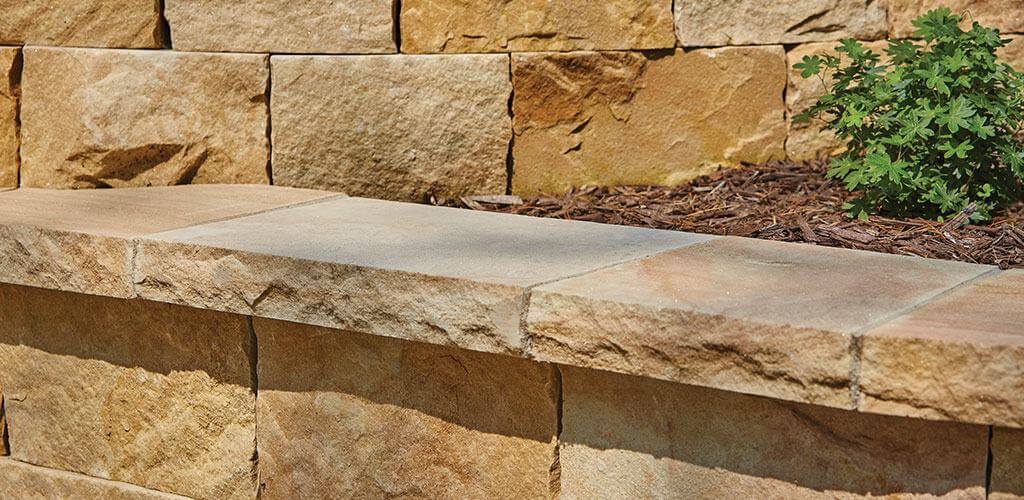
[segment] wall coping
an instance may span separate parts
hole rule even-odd
[[[814,246],[509,215],[347,197],[334,193],[278,187],[221,185],[84,191],[17,190],[0,192],[0,282],[121,298],[136,298],[327,327],[635,375],[786,400],[882,414],[1024,428],[1024,271],[1001,271],[994,267]]]

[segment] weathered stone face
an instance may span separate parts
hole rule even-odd
[[[563,431],[560,438],[561,492],[565,498],[858,498],[870,496],[984,498],[988,427],[877,416],[748,396],[578,368],[563,368]]]
[[[267,160],[268,156],[266,91],[269,71],[266,55],[198,54],[156,51],[119,51],[92,49],[25,48],[22,109],[22,185],[30,187],[67,188],[153,186],[192,183],[267,183]]]
[[[1019,0],[888,0],[889,8],[889,21],[892,27],[892,35],[896,38],[904,38],[912,36],[915,29],[912,24],[913,20],[930,10],[941,7],[949,7],[953,13],[964,15],[967,21],[976,21],[985,26],[994,27],[1005,33],[1024,33],[1024,11]]]
[[[998,55],[1002,61],[1008,63],[1018,71],[1024,71],[1024,36],[1011,36],[1005,37],[1011,40],[1010,44],[1000,50]]]
[[[588,0],[563,0],[556,2],[541,0],[510,1],[502,0],[436,2],[428,0],[404,0],[402,4],[401,23],[403,51],[415,53],[596,50],[652,49],[675,47],[672,16],[671,0],[607,0],[599,2]]]
[[[11,187],[17,187],[18,181],[19,146],[18,113],[18,103],[20,95],[20,80],[21,62],[20,49],[13,47],[0,47],[0,189]]]
[[[993,428],[991,447],[992,455],[992,469],[991,486],[989,498],[993,500],[1018,500],[1024,497],[1024,444],[1024,430],[1016,429]]]
[[[269,320],[256,319],[255,328],[259,341],[259,449],[261,490],[266,497],[285,498],[320,496],[337,498],[415,496],[438,498],[546,498],[557,430],[555,373],[551,367],[525,360]]]
[[[394,53],[392,0],[347,0],[342,2],[326,0],[263,0],[240,3],[235,0],[207,0],[201,3],[184,0],[165,0],[165,13],[173,35],[174,49],[179,50],[290,53]]]
[[[0,498],[29,498],[33,499],[54,498],[101,498],[107,500],[184,500],[186,497],[146,489],[133,485],[105,480],[74,473],[35,466],[7,458],[0,458]]]
[[[0,289],[0,384],[3,388],[12,458],[39,465],[201,498],[251,498],[255,490],[255,398],[250,377],[250,333],[244,317],[141,301],[129,301],[4,285]]]
[[[165,36],[159,23],[159,3],[152,0],[84,0],[64,1],[42,0],[0,0],[0,44],[19,45],[47,45],[124,48],[157,48],[163,45]]]
[[[513,192],[526,196],[541,192],[560,193],[573,186],[588,184],[677,184],[722,167],[780,159],[784,157],[785,123],[782,95],[786,82],[785,56],[781,47],[747,47],[665,53],[623,52],[513,55],[514,115],[515,130]]]
[[[341,191],[351,195],[407,201],[423,201],[431,196],[448,197],[463,195],[504,193],[506,185],[506,159],[511,126],[507,108],[510,91],[507,55],[394,56],[349,56],[343,57],[277,56],[273,57],[273,164],[275,184]]]
[[[887,33],[886,12],[883,3],[872,0],[792,0],[788,1],[756,0],[699,0],[675,2],[676,29],[681,45],[687,47],[733,45],[753,45],[795,43],[853,38],[867,40],[883,38]]]

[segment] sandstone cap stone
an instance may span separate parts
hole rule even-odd
[[[263,0],[246,2],[241,5],[236,0],[206,0],[200,4],[185,0],[165,0],[165,14],[174,36],[173,41],[175,50],[233,52],[303,53],[391,53],[396,51],[393,35],[393,0],[347,0],[343,2],[320,0]]]
[[[37,499],[52,498],[101,498],[109,500],[184,500],[188,498],[153,490],[148,490],[134,485],[95,478],[70,472],[41,467],[21,462],[0,456],[0,497]]]
[[[0,0],[0,44],[21,45],[46,45],[124,48],[158,48],[163,46],[166,36],[160,22],[159,2],[151,0],[73,0],[65,1],[43,0]]]
[[[278,185],[339,191],[355,196],[422,202],[432,197],[447,198],[478,194],[504,194],[506,187],[508,146],[511,134],[508,102],[511,91],[508,75],[508,55],[397,56],[276,56],[272,59],[274,79],[272,94],[274,183]]]
[[[133,294],[130,278],[131,261],[134,251],[129,238],[149,233],[238,216],[329,197],[332,193],[265,186],[206,185],[136,189],[58,191],[27,188],[0,193],[0,281],[11,283],[117,297],[128,297]]]
[[[665,53],[591,52],[512,55],[514,129],[512,190],[517,194],[561,193],[576,185],[677,184],[724,167],[783,159],[786,130],[783,96],[786,83],[785,55],[781,46],[710,49]]]
[[[538,360],[602,369],[783,399],[839,407],[851,407],[852,340],[856,333],[990,269],[982,266],[794,244],[727,237],[534,288],[526,325]]]
[[[988,427],[873,415],[775,400],[593,370],[563,367],[563,431],[560,438],[561,492],[564,498],[768,498],[780,499],[893,498],[985,498]]]
[[[376,498],[408,495],[429,498],[546,498],[558,427],[556,373],[552,367],[516,358],[256,318],[253,325],[259,340],[259,449],[261,492],[266,498]]]
[[[889,20],[892,36],[896,38],[906,38],[912,36],[915,29],[912,24],[913,20],[930,10],[941,7],[947,7],[957,14],[963,15],[967,22],[976,21],[985,26],[995,27],[1004,33],[1024,33],[1024,12],[1019,0],[888,0]]]
[[[795,0],[783,1],[761,0],[702,0],[675,2],[676,28],[680,44],[685,47],[699,47],[729,45],[755,45],[810,42],[852,38],[867,40],[883,38],[887,31],[885,3],[872,0]]]
[[[269,71],[267,55],[252,55],[27,47],[24,51],[24,71],[22,83],[22,185],[27,187],[76,188],[148,186],[193,183],[268,183],[267,94]]]
[[[135,280],[140,297],[174,303],[492,352],[522,354],[525,348],[519,326],[526,293],[531,286],[706,240],[707,236],[633,228],[533,218],[355,198],[345,198],[151,235],[140,241]]]
[[[984,277],[962,286],[906,315],[864,334],[860,384],[862,410],[922,418],[965,421],[1024,428],[1024,291],[1024,271],[1015,270]]]
[[[18,103],[20,96],[20,84],[21,56],[20,49],[16,47],[0,47],[0,190],[11,187],[17,187],[18,181],[19,156]]]
[[[673,48],[675,44],[671,0],[606,0],[599,2],[588,0],[563,0],[556,2],[537,0],[510,2],[503,0],[488,0],[468,2],[439,2],[428,0],[403,0],[401,15],[402,51],[415,53],[598,50],[632,50]]]

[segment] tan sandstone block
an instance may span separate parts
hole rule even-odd
[[[861,409],[873,412],[943,420],[955,420],[1024,428],[1024,307],[1024,271],[1007,271],[957,288],[948,294],[906,315],[864,334],[860,383],[862,396]]]
[[[159,3],[152,0],[71,0],[65,1],[43,0],[0,0],[0,44],[23,45],[49,45],[124,48],[162,48],[166,36],[160,22]]]
[[[417,496],[431,498],[547,498],[557,430],[557,381],[553,367],[521,359],[268,320],[255,320],[255,327],[259,342],[259,448],[261,492],[264,498],[332,498]]]
[[[860,498],[885,496],[889,498],[984,498],[988,429],[982,426],[878,416],[781,401],[578,368],[563,368],[563,431],[560,439],[561,491],[563,498]]]
[[[250,370],[251,343],[248,322],[244,317],[141,301],[130,301],[5,285],[0,288],[0,384],[3,388],[12,458],[30,463],[199,498],[251,498],[255,491],[255,401]]]
[[[782,95],[787,80],[783,47],[744,47],[664,53],[594,52],[559,54],[513,54],[514,171],[512,185],[515,194],[559,193],[578,185],[655,184],[677,184],[723,167],[782,159],[786,130]]]
[[[796,401],[851,408],[851,344],[854,333],[986,271],[987,267],[932,260],[740,238],[723,238],[534,288],[526,324],[538,360],[607,370]],[[817,285],[827,276],[828,286]]]
[[[531,286],[706,240],[711,237],[685,233],[525,217],[356,198],[344,198],[152,235],[140,241],[135,280],[140,297],[190,306],[298,322],[495,353],[524,355],[527,347],[520,326],[526,295]]]
[[[633,50],[671,48],[675,46],[671,0],[607,0],[599,2],[588,0],[563,0],[556,2],[544,0],[530,0],[511,2],[507,0],[458,1],[403,0],[401,16],[402,51],[415,53],[597,50]]]
[[[892,36],[898,38],[906,38],[912,36],[915,29],[912,24],[913,20],[930,10],[941,7],[949,7],[954,13],[964,15],[967,21],[977,21],[985,26],[994,27],[1005,33],[1024,33],[1024,10],[1019,0],[887,0],[889,5],[889,20]]]
[[[1018,71],[1024,72],[1024,36],[1008,36],[1007,38],[1011,40],[1010,44],[1000,50],[998,55],[1002,61],[1008,63]]]
[[[268,183],[267,90],[269,71],[267,56],[88,49],[59,49],[26,47],[22,107],[22,186],[58,188],[153,186],[193,183]]]
[[[95,478],[79,474],[36,466],[5,458],[0,458],[0,498],[36,500],[63,498],[101,498],[107,500],[184,500],[186,497],[145,489],[134,485]]]
[[[732,45],[754,45],[809,42],[851,38],[871,40],[885,37],[887,31],[886,12],[883,2],[871,0],[796,0],[784,1],[762,0],[701,0],[701,1],[675,1],[676,29],[681,45],[685,47]]]
[[[18,105],[20,97],[20,86],[21,58],[20,49],[15,47],[0,47],[0,189],[18,186],[19,151],[19,138]]]
[[[278,185],[342,191],[350,195],[421,202],[432,196],[443,198],[462,195],[505,193],[508,145],[511,133],[507,105],[511,90],[507,55],[401,56],[276,56],[272,58],[274,78],[272,105],[274,182]]]
[[[129,297],[133,293],[130,273],[133,248],[129,238],[311,201],[330,196],[330,193],[259,185],[205,185],[107,190],[49,190],[25,188],[0,194],[0,282],[118,297]]]
[[[831,156],[845,151],[845,145],[835,137],[834,133],[826,128],[821,120],[813,119],[808,123],[794,123],[792,117],[807,110],[827,91],[821,79],[816,76],[804,79],[793,65],[800,62],[804,56],[815,55],[841,55],[834,50],[839,42],[806,43],[787,51],[787,63],[789,74],[786,96],[787,117],[789,122],[789,130],[786,142],[786,155],[790,160],[804,161]],[[864,46],[885,58],[886,41],[866,42]],[[824,82],[831,85],[831,81],[825,78]]]
[[[343,2],[331,0],[206,0],[200,3],[184,0],[165,0],[165,14],[173,34],[173,42],[175,50],[227,52],[316,53],[395,53],[395,43],[393,39],[393,0],[347,0]]]
[[[1024,499],[1024,430],[1016,429],[1006,429],[997,427],[993,429],[991,445],[992,457],[992,472],[989,499],[994,500],[1017,500]]]

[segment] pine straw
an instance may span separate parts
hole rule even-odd
[[[838,183],[824,179],[824,163],[802,164],[779,163],[738,170],[724,171],[700,178],[688,185],[671,188],[655,186],[635,186],[604,188],[590,187],[574,190],[561,196],[541,196],[523,202],[514,197],[464,197],[461,203],[469,208],[518,214],[722,235],[729,235],[857,249],[896,254],[996,265],[1002,268],[1024,268],[1024,202],[998,214],[986,225],[968,224],[964,214],[944,223],[920,219],[901,219],[873,216],[867,221],[853,220],[844,215],[840,207],[850,196]]]

